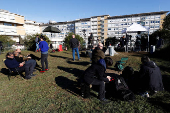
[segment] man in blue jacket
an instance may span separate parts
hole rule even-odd
[[[34,66],[34,65],[29,64],[25,64],[25,62],[19,63],[21,62],[17,62],[14,58],[14,57],[13,53],[9,52],[6,54],[6,56],[5,65],[10,69],[12,69],[10,70],[15,72],[16,70],[20,72],[26,71],[25,72],[25,79],[31,79],[31,76],[36,76],[33,74]]]
[[[49,70],[48,67],[48,48],[49,50],[48,43],[44,40],[46,40],[44,36],[41,36],[40,40],[41,40],[39,44],[39,48],[41,49],[41,60],[42,70],[39,72],[43,73],[44,73],[44,72]],[[44,61],[46,65],[46,67],[44,67],[44,66]]]

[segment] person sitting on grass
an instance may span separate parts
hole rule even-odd
[[[5,65],[12,71],[16,72],[17,69],[18,72],[22,72],[25,71],[25,79],[31,79],[32,76],[36,76],[33,74],[34,66],[29,63],[27,64],[25,64],[25,62],[20,63],[19,61],[18,63],[14,57],[13,53],[12,52],[8,52],[6,55]]]
[[[20,50],[19,48],[15,50],[14,53],[14,57],[18,62],[29,61],[29,63],[32,62],[34,66],[34,63],[36,63],[36,67],[40,67],[39,66],[36,61],[36,60],[40,61],[38,60],[42,59],[32,54],[28,54],[25,58],[21,53],[21,48]]]
[[[99,85],[99,92],[98,97],[100,101],[108,103],[106,102],[110,102],[106,99],[105,98],[105,82],[109,82],[111,78],[111,77],[106,75],[105,73],[106,67],[111,66],[113,64],[113,60],[109,57],[104,58],[106,59],[100,59],[98,62],[98,63],[93,64],[85,70],[85,72],[83,76],[83,80],[86,87],[87,86],[85,89],[84,93],[84,97],[86,98],[90,97],[90,88],[89,86],[90,84],[95,85]]]
[[[164,87],[162,81],[162,77],[160,69],[156,64],[156,63],[150,60],[148,56],[143,56],[141,59],[142,65],[141,63],[139,74],[140,75],[139,78],[139,88],[141,88],[141,92],[144,92],[144,94],[148,93],[145,91],[150,91],[150,93],[151,95],[157,93],[157,91],[163,91],[164,89]]]
[[[35,69],[36,63],[36,62],[33,58],[32,60],[30,56],[28,56],[24,59],[21,55],[20,56],[18,52],[14,51],[13,54],[14,54],[14,58],[18,61],[16,62],[20,62],[20,63],[25,61],[26,64],[29,63],[34,66]]]

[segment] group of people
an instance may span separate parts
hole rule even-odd
[[[103,45],[102,43],[98,43],[97,48],[96,46],[92,52],[92,62],[91,66],[87,68],[84,72],[82,82],[88,86],[91,84],[91,85],[95,85],[99,86],[99,90],[98,97],[100,101],[105,102],[110,102],[109,100],[105,99],[105,83],[108,83],[111,79],[112,78],[105,73],[107,68],[113,64],[113,60],[109,57],[105,57],[105,55],[103,51]],[[158,91],[162,91],[164,89],[162,81],[162,77],[161,72],[158,66],[146,56],[145,56],[141,58],[141,60],[142,64],[140,68],[138,80],[138,87],[140,87],[142,93],[143,92],[150,91],[154,93]],[[17,71],[16,70],[20,72],[25,71],[25,79],[31,79],[32,76],[36,76],[33,73],[35,66],[36,68],[36,63],[35,59],[40,60],[40,58],[38,58],[34,55],[32,54],[28,55],[25,59],[21,54],[21,51],[22,50],[18,49],[12,53],[8,52],[6,56],[5,65],[13,71]],[[41,60],[42,70],[39,72],[43,73],[48,70],[48,59],[47,61],[48,55],[48,50],[49,48],[44,36],[43,35],[40,39],[39,43],[39,47],[41,50]],[[70,41],[70,45],[72,49],[73,61],[75,60],[75,51],[77,52],[78,60],[80,60],[80,58],[78,48],[79,42],[75,37],[75,35],[72,35],[72,39]],[[90,88],[87,88],[85,93],[85,97],[90,97]],[[44,63],[46,64],[44,67]]]
[[[44,73],[44,72],[49,70],[48,67],[48,48],[49,50],[48,44],[45,40],[45,37],[43,36],[40,37],[39,45],[38,45],[41,50],[41,58],[39,58],[32,54],[28,54],[25,58],[22,54],[21,56],[21,50],[19,49],[17,49],[13,52],[8,52],[6,55],[5,65],[12,71],[17,72],[15,71],[21,72],[25,72],[25,79],[31,79],[32,76],[36,76],[33,72],[35,68],[37,63],[36,64],[36,59],[39,60],[41,59],[41,62],[42,68],[40,72],[40,73]],[[45,62],[45,67],[44,65]]]
[[[105,55],[103,51],[102,52],[103,46],[103,44],[99,43],[97,47],[93,50],[92,55],[92,65],[86,69],[83,75],[83,80],[82,82],[87,86],[93,85],[97,85],[99,86],[99,90],[98,97],[100,101],[105,102],[105,103],[110,102],[109,100],[105,99],[105,83],[108,83],[111,79],[112,78],[105,73],[106,69],[107,68],[113,64],[113,60],[109,57],[105,57]],[[141,59],[142,64],[138,73],[136,76],[137,79],[132,79],[133,83],[137,83],[132,85],[137,87],[136,91],[137,90],[139,90],[140,94],[144,94],[148,91],[152,94],[156,93],[159,91],[163,91],[164,89],[162,81],[162,77],[161,72],[158,66],[146,56],[143,56]],[[90,89],[91,88],[87,87],[84,92],[86,94],[83,94],[85,98],[91,97],[90,96]],[[122,75],[117,75],[120,76]],[[136,81],[133,81],[134,80]]]

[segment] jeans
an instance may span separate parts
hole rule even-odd
[[[72,52],[73,60],[75,60],[75,50],[76,52],[79,60],[80,58],[78,48],[72,48]]]
[[[24,63],[29,64],[29,63],[34,66],[34,69],[36,65],[36,61],[32,59],[29,60]]]
[[[26,71],[25,72],[25,78],[29,78],[29,75],[33,73],[34,67],[31,63],[26,63],[28,64],[23,65],[25,66],[19,67],[16,69],[20,72]]]
[[[104,81],[98,80],[99,79],[94,79],[94,81],[90,84],[95,85],[99,85],[99,96],[98,94],[99,99],[104,99],[105,97],[105,85]]]
[[[36,52],[38,50],[39,52],[39,45],[40,44],[36,43]]]
[[[48,53],[46,54],[41,54],[41,59],[42,71],[45,71],[44,63],[44,61],[46,65],[46,69],[48,69],[48,62],[47,57],[48,59]]]

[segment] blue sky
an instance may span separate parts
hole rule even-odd
[[[92,16],[104,15],[108,14],[111,16],[127,15],[131,14],[142,13],[152,12],[163,11],[170,11],[170,0],[0,0],[0,9],[8,10],[9,12],[19,14],[25,16],[25,19],[34,21],[47,23],[50,19],[51,20],[59,22],[70,21],[81,18],[88,18]]]

